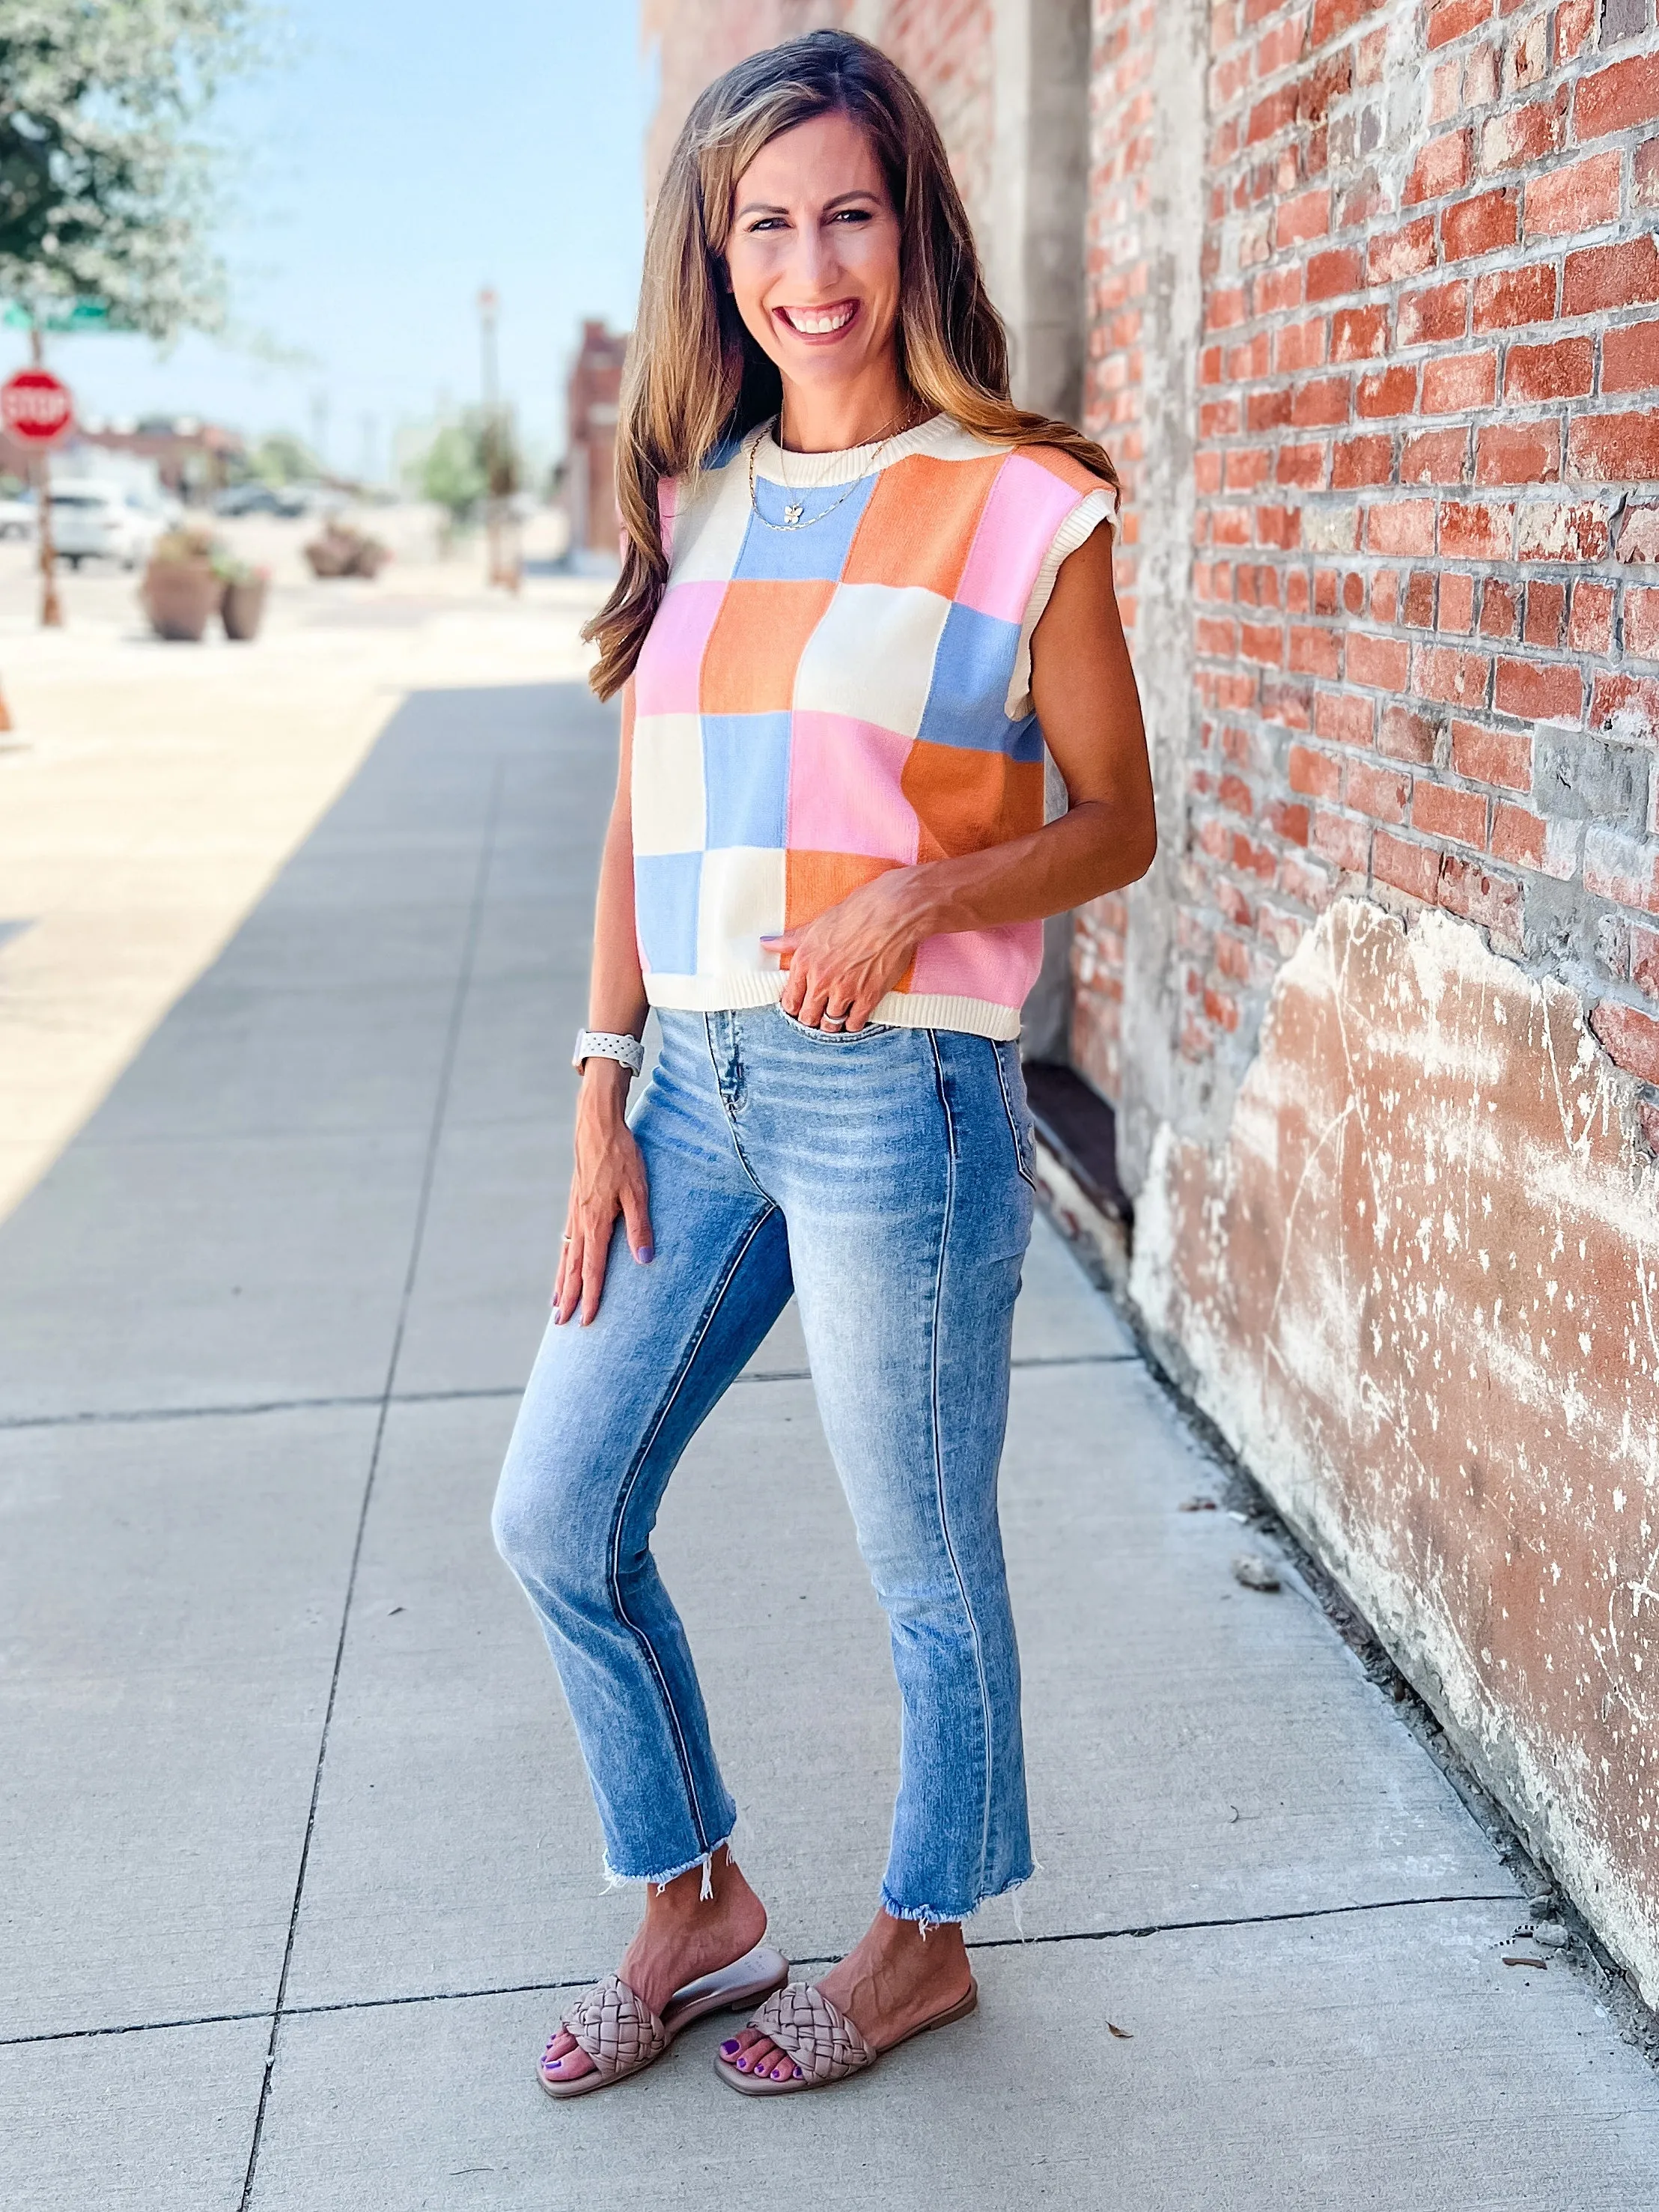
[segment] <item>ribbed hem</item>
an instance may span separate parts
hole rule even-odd
[[[938,1029],[977,1034],[1000,1042],[1018,1038],[1021,1025],[1021,1009],[958,994],[890,993],[879,1002],[870,1018],[874,1024],[910,1029]],[[776,1004],[787,979],[781,972],[738,971],[710,976],[649,973],[643,978],[648,1003],[658,1008],[702,1012],[738,1011]]]
[[[992,446],[965,431],[947,415],[940,414],[887,441],[875,441],[851,449],[813,453],[781,450],[773,425],[762,433],[756,447],[757,475],[791,489],[811,489],[850,482],[921,452],[949,458],[971,458],[1007,449]]]

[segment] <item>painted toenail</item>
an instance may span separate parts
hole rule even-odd
[[[736,2039],[728,2039],[720,2046],[723,2053],[728,2056],[737,2053],[741,2046]]]
[[[797,2064],[793,2070],[793,2078],[798,2080],[803,2078],[800,2068]]]

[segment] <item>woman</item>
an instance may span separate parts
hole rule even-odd
[[[619,1969],[568,2013],[539,2067],[550,2095],[584,2094],[649,2064],[689,2019],[774,1992],[716,2062],[732,2087],[770,2095],[838,2081],[910,2035],[963,2016],[976,2001],[961,1923],[1030,1874],[1015,1644],[996,1512],[1013,1307],[1031,1218],[1030,1128],[1014,1038],[1041,957],[1041,921],[1140,876],[1154,852],[1152,798],[1139,708],[1111,586],[1115,477],[1097,445],[1009,404],[1005,345],[933,121],[907,78],[861,40],[823,31],[750,59],[711,86],[691,112],[655,207],[619,428],[617,481],[629,541],[620,581],[595,623],[599,695],[624,694],[621,773],[602,864],[570,1203],[549,1331],[522,1407],[496,1501],[495,1540],[535,1606],[561,1674],[604,1825],[610,1874],[646,1884],[646,1916]],[[794,1291],[825,1429],[890,1630],[902,1706],[902,1776],[881,1904],[867,1935],[814,1989],[793,1984],[728,1845],[736,1810],[718,1769],[689,1648],[647,1548],[657,1508],[678,1456]],[[658,1010],[662,1054],[630,1127],[623,1108],[648,1007]],[[1069,811],[1044,826],[1043,741],[1068,788]]]

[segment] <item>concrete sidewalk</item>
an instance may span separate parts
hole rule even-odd
[[[1311,1602],[1241,1589],[1229,1571],[1241,1534],[1226,1515],[1177,1510],[1217,1481],[1067,1253],[1040,1230],[1022,1299],[1005,1493],[1042,1875],[1024,1894],[1023,1943],[1006,1905],[975,1923],[981,2011],[841,2092],[761,2106],[724,2094],[708,2072],[721,2023],[689,2033],[647,2081],[565,2108],[539,2096],[532,2065],[565,1991],[614,1965],[638,1901],[600,1888],[598,1829],[540,1638],[488,1539],[492,1481],[542,1322],[562,1201],[592,865],[611,774],[611,720],[576,685],[419,694],[214,966],[174,1009],[83,1133],[0,1234],[0,1629],[5,1662],[0,1892],[0,2201],[9,2212],[590,2208],[597,2204],[1002,2207],[1626,2212],[1659,2199],[1659,2084],[1569,1963],[1515,1968],[1522,1903],[1491,1844]],[[805,1966],[835,1955],[866,1921],[882,1866],[894,1778],[896,1708],[884,1637],[820,1436],[789,1315],[689,1455],[663,1516],[659,1551],[689,1625],[776,1940]]]

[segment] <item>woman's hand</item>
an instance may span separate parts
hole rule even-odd
[[[761,939],[765,948],[787,959],[788,973],[780,1002],[784,1011],[805,1025],[858,1031],[866,1024],[880,1000],[902,977],[920,942],[932,927],[916,893],[920,869],[898,867],[874,878],[805,926]]]
[[[556,1322],[566,1323],[580,1307],[583,1326],[592,1323],[599,1310],[616,1218],[621,1212],[635,1261],[647,1265],[654,1256],[647,1177],[640,1149],[624,1118],[629,1072],[615,1060],[596,1058],[585,1062],[577,1109],[574,1143],[575,1164],[552,1305]]]

